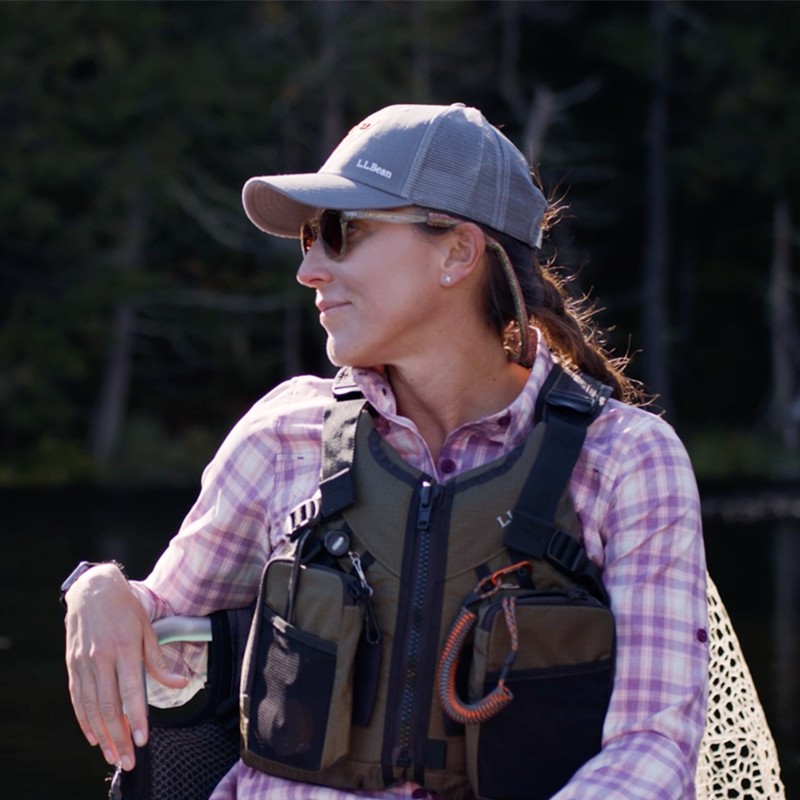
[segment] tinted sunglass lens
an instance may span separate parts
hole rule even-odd
[[[312,226],[310,223],[304,223],[301,229],[300,235],[302,251],[306,255],[317,239]]]
[[[334,258],[341,257],[345,246],[344,235],[340,216],[338,211],[327,210],[322,212],[318,220],[302,224],[300,232],[300,241],[303,254],[307,254],[318,238],[322,240],[327,252]]]
[[[341,256],[343,249],[343,236],[340,216],[337,211],[324,211],[321,216],[319,224],[320,228],[320,236],[334,257]]]

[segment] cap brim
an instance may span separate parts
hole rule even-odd
[[[392,208],[408,204],[407,200],[334,174],[319,172],[315,173],[252,177],[243,186],[242,200],[247,216],[261,230],[276,236],[298,238],[301,225],[323,209],[347,210]]]

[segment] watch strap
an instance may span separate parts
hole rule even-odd
[[[60,594],[59,599],[62,606],[66,611],[67,606],[65,598],[68,591],[82,575],[91,569],[101,564],[110,563],[118,567],[124,576],[125,571],[122,565],[116,561],[98,562],[90,562],[85,560],[80,562],[63,582],[60,587]]]

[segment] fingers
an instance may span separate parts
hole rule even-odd
[[[92,745],[99,745],[107,762],[111,764],[121,763],[124,769],[131,769],[136,761],[131,737],[131,726],[126,715],[128,708],[135,709],[135,723],[143,743],[146,739],[146,705],[141,667],[141,647],[137,648],[138,656],[127,655],[128,647],[109,648],[113,656],[90,650],[86,652],[73,651],[68,659],[70,678],[70,695],[78,723],[88,742]]]
[[[133,769],[135,758],[130,728],[125,713],[125,691],[130,692],[131,687],[119,680],[120,674],[114,670],[98,670],[96,676],[96,691],[97,703],[89,701],[87,711],[96,733],[106,761],[110,764],[120,763],[125,770]],[[143,694],[141,673],[139,670],[139,695]]]
[[[116,686],[121,702],[121,714],[126,723],[124,732],[123,745],[130,746],[131,738],[137,747],[141,747],[146,744],[148,732],[146,690],[142,665],[142,659],[141,654],[136,661],[128,661],[118,664]],[[121,754],[122,768],[126,770],[124,756],[129,754],[133,759],[133,750],[126,747]]]
[[[175,672],[171,670],[164,656],[164,652],[158,644],[157,635],[150,624],[144,634],[144,663],[147,673],[156,680],[166,686],[177,689],[185,687],[189,682],[189,678]]]
[[[71,699],[78,723],[90,745],[99,745],[109,764],[120,763],[125,770],[132,769],[135,762],[134,744],[144,746],[148,735],[146,691],[144,669],[155,679],[171,688],[181,688],[187,685],[188,679],[171,671],[158,644],[155,632],[141,605],[118,569],[112,565],[100,565],[83,575],[70,589],[67,598],[67,664]]]
[[[83,683],[77,671],[69,670],[69,691],[71,700],[78,724],[83,734],[91,746],[98,746],[98,740],[94,734],[91,723],[90,723],[82,701],[83,693]]]
[[[148,736],[146,693],[144,675],[144,670],[159,682],[172,688],[184,688],[190,679],[171,671],[167,664],[152,626],[148,620],[143,625],[143,649],[137,662],[137,668],[131,672],[129,668],[130,662],[121,665],[118,670],[118,684],[124,712],[133,740],[138,748],[146,744]]]
[[[131,715],[139,741],[145,742],[147,733],[145,690],[142,671],[144,629],[150,626],[142,608],[119,571],[111,565],[103,565],[94,568],[73,585],[68,594],[66,662],[69,676],[70,696],[79,726],[90,745],[99,745],[109,764],[121,763],[124,769],[132,769],[135,760],[131,729],[126,713]]]

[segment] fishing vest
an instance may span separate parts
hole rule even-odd
[[[525,442],[503,457],[442,483],[407,465],[374,428],[372,411],[343,372],[323,424],[320,493],[293,511],[287,523],[288,543],[265,566],[245,656],[241,696],[242,759],[250,766],[284,778],[345,789],[378,791],[403,781],[414,781],[448,799],[531,800],[550,797],[598,750],[613,679],[614,624],[597,567],[587,557],[580,542],[580,525],[566,488],[589,423],[602,411],[608,389],[555,367],[541,393],[534,427]]]

